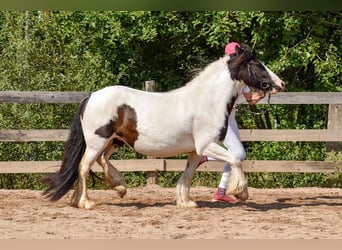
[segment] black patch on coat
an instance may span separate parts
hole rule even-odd
[[[230,115],[235,104],[237,97],[238,96],[233,96],[230,102],[227,103],[227,111],[228,111],[225,115],[225,120],[223,125],[220,131],[219,136],[219,141],[223,141],[226,135],[228,128],[229,115]]]

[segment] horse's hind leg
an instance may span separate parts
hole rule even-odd
[[[87,147],[79,165],[79,170],[78,168],[79,176],[78,183],[72,196],[71,201],[71,205],[81,208],[91,209],[92,208],[96,205],[94,201],[89,198],[87,192],[87,186],[86,179],[93,164],[98,156],[99,152],[100,151]]]
[[[176,205],[179,207],[185,208],[192,207],[197,207],[197,203],[193,201],[190,196],[190,188],[192,180],[201,157],[195,153],[189,153],[188,158],[187,165],[185,170],[179,179],[176,188]]]
[[[107,185],[108,185],[117,192],[120,197],[122,198],[126,193],[127,192],[125,180],[119,171],[110,163],[109,158],[117,149],[119,145],[112,143],[107,146],[107,147],[103,153],[98,157],[97,161],[103,168]]]

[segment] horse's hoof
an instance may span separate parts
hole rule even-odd
[[[94,201],[90,200],[82,200],[84,201],[80,201],[77,205],[78,208],[91,209],[93,209],[96,205],[96,203]]]
[[[113,191],[114,189],[120,197],[121,198],[122,198],[126,195],[127,191],[126,187],[124,186],[115,186],[117,187],[113,187]]]
[[[249,196],[248,190],[247,186],[245,186],[242,191],[242,192],[239,193],[234,196],[239,200],[239,201],[244,203],[248,198]]]
[[[184,201],[182,202],[178,202],[176,203],[177,207],[182,208],[197,208],[199,207],[197,203],[193,201],[188,201],[184,202]]]

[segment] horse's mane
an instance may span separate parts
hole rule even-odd
[[[200,58],[198,58],[199,63],[191,69],[188,71],[190,75],[190,81],[197,77],[200,73],[201,72],[203,71],[205,67],[209,65],[212,62],[206,59]]]
[[[226,62],[225,57],[227,56],[223,56],[217,60],[208,64],[205,66],[197,68],[195,68],[191,71],[192,75],[192,76],[191,80],[184,86],[188,86],[200,81],[201,81],[201,79],[212,75],[212,72],[216,70],[222,70],[222,67],[226,67],[225,60]]]
[[[241,44],[241,48],[237,48],[237,56],[232,59],[229,60],[229,57],[225,55],[217,60],[202,67],[196,68],[195,68],[191,71],[192,75],[192,76],[191,80],[184,86],[188,86],[191,85],[201,78],[206,76],[213,73],[211,72],[214,70],[222,70],[222,67],[227,67],[227,64],[229,64],[229,70],[231,74],[232,79],[237,79],[237,75],[241,65],[251,60],[255,56],[251,51],[250,47],[244,44]],[[203,60],[201,61],[207,63],[207,61]]]

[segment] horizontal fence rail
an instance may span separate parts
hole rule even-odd
[[[328,141],[337,142],[342,141],[342,131],[337,129],[300,129],[296,130],[292,129],[273,129],[275,130],[267,129],[240,129],[241,141],[290,141],[294,142],[299,141],[306,142],[321,141],[325,142]],[[44,141],[66,141],[69,134],[69,129],[42,129],[38,130],[0,130],[0,141],[15,142]]]
[[[243,162],[243,170],[246,172],[295,172],[299,173],[318,172],[335,172],[338,168],[342,168],[342,162],[309,161],[282,161],[260,160],[247,160]],[[186,164],[186,160],[176,159],[134,159],[130,160],[109,160],[119,171],[126,172],[131,172],[135,171],[138,172],[145,171],[143,172],[178,171],[184,171]],[[61,165],[61,161],[16,161],[14,162],[0,162],[0,173],[49,173],[58,171]],[[224,163],[220,161],[213,160],[213,161],[204,162],[196,171],[217,172],[222,172]],[[102,172],[102,169],[96,162],[92,169],[97,172]]]
[[[90,92],[61,92],[39,91],[0,91],[0,103],[19,103],[23,104],[34,103],[79,103],[84,98],[90,94]],[[270,104],[342,104],[342,92],[282,92],[275,95],[271,95]],[[238,104],[245,103],[244,97],[240,96],[237,101]],[[268,102],[267,97],[257,102],[260,104],[267,104]]]
[[[18,103],[22,104],[37,103],[64,103],[68,104],[77,103],[82,102],[80,101],[91,93],[87,92],[61,92],[39,91],[0,91],[0,103]]]
[[[329,105],[328,129],[240,129],[242,141],[260,141],[325,142],[336,145],[342,141],[342,92],[283,92],[276,95],[272,95],[269,104],[324,104]],[[259,160],[247,160],[243,162],[243,168],[245,172],[333,172],[342,170],[342,162],[320,161],[281,161]],[[0,91],[0,103],[16,103],[23,104],[40,103],[71,104],[78,103],[84,98],[90,94],[89,92],[61,92],[39,91]],[[149,159],[121,160],[111,160],[112,164],[120,171],[145,171],[152,174],[152,178],[158,171],[183,171],[186,165],[186,160],[170,159]],[[48,129],[12,130],[0,129],[0,142],[16,142],[59,141],[66,141],[69,133],[69,129]],[[61,161],[0,161],[0,173],[37,173],[56,172],[60,167]],[[209,161],[204,163],[199,167],[198,171],[221,172],[223,168],[223,163],[219,161]],[[98,171],[102,171],[101,167],[95,163],[93,170]],[[240,97],[237,102],[241,105],[245,103],[244,99]],[[263,104],[268,103],[266,97],[258,103]]]

